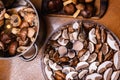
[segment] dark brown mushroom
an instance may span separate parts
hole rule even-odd
[[[9,35],[4,33],[0,36],[0,40],[4,43],[7,44],[11,42],[11,39]]]
[[[19,35],[21,39],[21,40],[25,41],[27,37],[28,29],[26,28],[22,28],[20,31]]]
[[[9,47],[9,54],[11,55],[15,55],[17,47],[18,47],[18,43],[16,42],[12,42]]]

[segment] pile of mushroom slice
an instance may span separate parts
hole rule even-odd
[[[36,13],[32,6],[27,1],[23,0],[22,0],[17,2],[17,3],[20,2],[20,3],[25,5],[20,6],[19,5],[12,7],[12,6],[9,8],[4,7],[4,3],[3,5],[1,0],[0,3],[0,10],[1,8],[0,15],[0,57],[9,57],[14,56],[18,54],[22,53],[29,48],[31,44],[35,41],[36,33],[37,33],[38,21]],[[12,5],[16,5],[15,3]],[[21,1],[24,2],[24,3],[21,3],[22,2]]]
[[[63,26],[62,28],[55,32],[53,34],[47,42],[44,54],[44,59],[43,59],[45,66],[45,72],[47,76],[48,80],[120,80],[120,45],[118,39],[111,32],[102,25],[91,21],[77,21]]]

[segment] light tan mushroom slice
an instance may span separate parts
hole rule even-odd
[[[11,32],[16,35],[17,34],[21,31],[20,30],[19,28],[12,28]]]
[[[69,74],[67,73],[71,72],[76,70],[72,67],[64,67],[62,71],[64,73]]]
[[[35,29],[31,28],[28,28],[28,32],[27,36],[30,38],[32,38],[35,34],[36,30],[35,32]]]
[[[95,32],[95,28],[92,28],[89,33],[89,39],[92,43],[96,44],[97,42]]]
[[[88,47],[91,54],[93,52],[95,48],[94,49],[94,44],[91,42],[90,41]]]
[[[108,33],[107,36],[107,42],[110,47],[114,50],[118,51],[119,50],[119,46],[116,41],[111,34]]]
[[[98,44],[99,43],[101,43],[100,39],[101,39],[100,33],[100,29],[99,26],[96,26],[96,32],[95,32]]]
[[[73,80],[75,76],[76,77],[78,73],[79,72],[75,72],[73,71],[69,73],[66,75],[66,80]]]
[[[97,70],[99,63],[100,62],[94,62],[90,64],[89,69],[89,73],[92,73]]]
[[[67,48],[63,46],[60,46],[58,49],[59,54],[61,57],[65,55],[67,52]]]
[[[102,75],[97,73],[93,73],[93,74],[88,75],[85,80],[101,80],[102,79]]]
[[[88,60],[89,56],[90,56],[90,52],[88,50],[83,56],[78,59],[83,62],[84,61]]]
[[[75,69],[78,71],[78,70],[88,67],[90,65],[86,62],[79,62],[76,67]]]
[[[84,46],[82,42],[78,41],[76,41],[73,45],[73,49],[77,51],[78,51],[82,50]]]
[[[85,53],[87,50],[85,49],[83,49],[79,51],[78,54],[78,58],[82,57]]]
[[[119,70],[120,68],[120,51],[119,51],[115,53],[113,58],[113,62],[116,69]]]
[[[69,59],[70,58],[74,58],[75,56],[75,51],[69,51],[68,54]]]
[[[110,80],[111,76],[113,71],[112,68],[108,68],[104,73],[104,77],[103,75],[104,80]]]
[[[47,65],[49,60],[49,55],[47,53],[44,58],[44,64]]]
[[[48,66],[45,66],[45,72],[49,80],[54,80],[53,76],[52,75],[53,73],[52,72]]]
[[[62,38],[67,39],[69,39],[68,34],[68,32],[66,28],[65,30],[63,30],[62,34]]]
[[[89,63],[91,63],[95,61],[97,57],[97,55],[98,54],[94,53],[90,55],[87,61]]]
[[[100,51],[102,44],[100,43],[101,44],[96,44],[95,47],[95,52],[98,53]]]
[[[69,37],[71,41],[73,41],[77,40],[79,32],[78,34],[78,31],[76,31],[72,33],[69,33]]]
[[[103,63],[99,65],[97,72],[99,73],[103,73],[107,68],[111,67],[113,63],[110,61],[107,61],[103,62]]]
[[[21,52],[19,53],[23,52],[29,48],[25,46],[20,46],[17,48],[17,52]]]
[[[51,60],[49,60],[49,65],[51,69],[55,71],[60,70],[62,70],[62,67],[58,65]]]
[[[79,29],[80,26],[78,22],[75,22],[72,27],[74,28],[72,29],[76,29],[74,30]]]
[[[88,70],[82,70],[78,75],[79,79],[82,79],[88,72]]]
[[[114,71],[111,77],[111,80],[118,80],[118,79],[120,76],[120,71]]]
[[[98,61],[101,63],[103,60],[103,55],[101,50],[98,54]]]
[[[60,31],[57,32],[53,35],[51,39],[54,40],[56,40],[61,36],[62,32]]]
[[[107,43],[104,43],[101,49],[102,53],[105,55],[108,53],[109,49],[109,47]]]
[[[84,4],[79,4],[77,5],[76,6],[77,10],[73,15],[74,19],[75,18],[80,14],[81,10],[84,10],[85,6]]]
[[[57,41],[60,45],[65,46],[69,41],[65,39],[61,38],[60,37]]]

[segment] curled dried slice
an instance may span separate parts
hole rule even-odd
[[[106,61],[104,62],[100,65],[99,66],[97,72],[99,73],[103,73],[107,68],[111,67],[113,63],[110,61]]]
[[[86,62],[79,62],[76,67],[75,69],[78,71],[78,70],[88,67],[90,65]]]
[[[64,30],[63,30],[62,34],[62,38],[67,39],[69,39],[67,29],[66,29]]]
[[[109,49],[109,47],[107,43],[104,43],[101,49],[102,53],[105,55],[108,53]]]
[[[88,60],[89,56],[90,56],[90,52],[88,50],[83,56],[79,58],[80,61],[84,61]]]
[[[75,76],[76,77],[78,73],[79,72],[75,72],[73,71],[69,73],[66,75],[66,80],[73,80]]]
[[[120,71],[117,71],[113,72],[113,73],[111,77],[111,80],[118,80],[118,79],[120,75]]]
[[[112,68],[108,68],[104,73],[104,80],[110,80],[111,76],[113,71]]]
[[[49,55],[47,53],[44,58],[44,64],[47,65],[49,60]]]
[[[45,72],[49,80],[54,80],[53,76],[52,75],[53,73],[52,72],[48,66],[45,66]]]
[[[60,45],[65,46],[69,41],[62,38],[59,38],[57,41]]]
[[[71,72],[76,70],[72,67],[64,67],[62,71],[64,73],[69,74],[67,73]]]
[[[78,29],[80,27],[78,23],[79,22],[75,22],[73,25],[73,29]]]
[[[87,50],[85,49],[83,49],[79,51],[78,54],[78,58],[82,57],[85,53]]]
[[[90,41],[88,47],[90,52],[91,54],[94,50],[94,44],[91,42]]]
[[[88,70],[82,70],[78,75],[79,79],[82,79],[88,72]]]
[[[72,41],[77,40],[78,36],[78,31],[76,31],[74,32],[69,34],[70,40]]]
[[[102,79],[102,75],[97,73],[93,73],[93,74],[88,75],[85,80],[101,80]]]
[[[90,55],[87,61],[87,62],[91,63],[95,61],[97,57],[97,55],[98,54],[94,53]]]
[[[90,64],[89,69],[89,73],[92,73],[97,70],[97,68],[99,64],[99,62],[94,62]]]
[[[57,75],[63,79],[65,79],[65,77],[66,75],[59,70],[57,70],[56,72],[55,70],[55,75]]]
[[[95,44],[97,43],[95,32],[95,28],[92,28],[89,33],[89,40]]]
[[[119,70],[120,68],[120,51],[119,51],[115,53],[113,58],[113,62],[116,69]]]
[[[113,38],[111,34],[108,33],[107,36],[107,42],[110,47],[114,50],[118,50],[117,51],[119,50],[119,47],[117,43],[114,38]]]

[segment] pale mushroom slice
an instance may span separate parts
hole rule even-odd
[[[72,29],[76,29],[74,30],[79,29],[80,26],[78,22],[75,22],[72,27],[74,28]]]
[[[119,70],[120,68],[120,51],[119,51],[115,53],[113,58],[113,62],[116,69]]]
[[[69,39],[68,33],[67,29],[64,29],[62,33],[62,38],[67,39]]]
[[[69,72],[66,76],[66,80],[73,80],[75,76],[76,77],[78,73],[79,72],[77,72],[71,71],[73,72]]]
[[[106,61],[104,62],[100,65],[99,66],[97,72],[98,73],[103,73],[107,68],[111,67],[113,63],[110,61]]]
[[[79,79],[82,79],[88,72],[88,70],[82,70],[78,75]]]
[[[120,76],[120,71],[114,71],[111,77],[111,80],[118,80],[118,79]]]
[[[90,64],[89,69],[89,73],[92,73],[97,70],[99,63],[100,62],[94,62]]]
[[[49,60],[49,55],[47,53],[44,58],[44,64],[47,65]]]
[[[90,52],[88,50],[83,56],[78,59],[83,62],[87,60],[88,60],[89,56],[90,56]]]
[[[57,32],[53,35],[51,39],[54,40],[56,40],[61,36],[62,32],[60,31]]]
[[[71,41],[73,41],[77,40],[79,32],[78,34],[78,31],[76,31],[72,33],[69,33],[69,37]]]
[[[58,65],[56,64],[58,63],[55,63],[51,60],[49,60],[49,65],[51,69],[55,71],[58,70],[62,70],[62,67]]]
[[[76,67],[75,69],[78,71],[81,69],[88,67],[90,65],[86,62],[79,62]]]
[[[52,72],[48,66],[45,66],[45,72],[49,80],[54,80],[53,76],[52,75],[53,73]]]
[[[119,46],[116,41],[110,33],[108,33],[107,36],[107,42],[110,47],[114,50],[118,51],[119,50]]]
[[[64,67],[62,71],[62,72],[67,74],[73,71],[74,71],[76,70],[72,67]]]
[[[97,73],[93,73],[93,74],[88,75],[85,80],[101,80],[102,79],[102,75]]]
[[[89,63],[91,63],[95,61],[97,57],[97,55],[98,54],[94,53],[90,55],[87,61]]]
[[[103,75],[104,80],[110,80],[113,70],[112,68],[108,68],[104,73],[104,77]]]
[[[72,51],[68,51],[68,57],[70,58],[74,58],[75,56],[75,51],[71,50]]]
[[[63,56],[67,53],[67,48],[63,46],[61,46],[58,48],[58,52],[61,58]]]
[[[62,37],[57,40],[57,41],[60,45],[65,46],[69,41],[65,39],[63,39]]]
[[[73,49],[77,51],[78,51],[82,50],[84,46],[82,42],[78,41],[76,41],[73,45]]]
[[[92,43],[97,44],[97,42],[95,32],[95,28],[92,28],[89,33],[89,39]]]
[[[94,49],[94,44],[91,42],[90,41],[88,47],[91,54],[93,52],[95,48]]]

